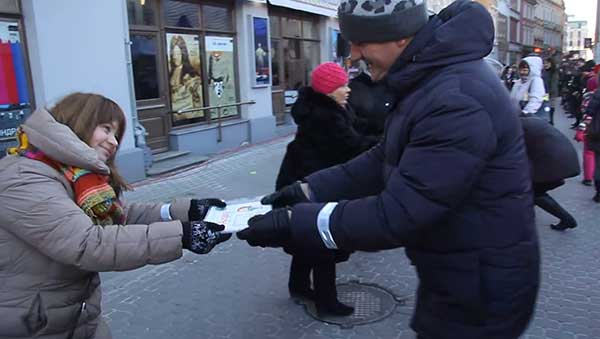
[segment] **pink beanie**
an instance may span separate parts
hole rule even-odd
[[[345,70],[337,64],[333,62],[327,62],[319,65],[312,71],[312,88],[317,92],[324,94],[329,94],[348,83],[348,76]]]

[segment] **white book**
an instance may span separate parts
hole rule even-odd
[[[211,207],[205,217],[204,221],[220,224],[225,226],[223,233],[235,233],[244,229],[248,228],[248,220],[254,216],[268,213],[272,209],[271,205],[263,205],[257,200],[252,201],[237,203],[230,203],[224,208]]]

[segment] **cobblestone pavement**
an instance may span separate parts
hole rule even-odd
[[[287,271],[290,258],[280,250],[252,248],[234,238],[207,255],[199,256],[188,252],[178,261],[158,266],[148,266],[134,271],[102,274],[104,294],[104,314],[116,339],[131,338],[413,338],[414,334],[408,327],[416,282],[414,270],[409,264],[402,249],[373,253],[355,253],[348,262],[338,265],[338,283],[356,280],[381,286],[399,296],[409,296],[408,305],[396,307],[391,316],[378,322],[346,329],[316,321],[287,296]],[[600,254],[600,205],[592,203],[593,188],[581,185],[580,178],[574,178],[551,194],[576,216],[580,227],[564,232],[552,231],[548,226],[555,219],[539,209],[537,222],[542,246],[542,283],[535,317],[524,338],[600,338]],[[125,196],[130,200],[141,201],[164,201],[181,196],[218,197],[228,200],[262,195],[271,192],[288,137],[226,155],[205,165],[179,173],[169,178],[149,180]],[[572,133],[563,114],[559,111],[557,118],[559,127],[571,138]]]

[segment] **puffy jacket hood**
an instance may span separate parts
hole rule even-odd
[[[67,126],[56,121],[52,115],[45,109],[39,109],[30,116],[21,127],[27,135],[29,142],[51,158],[61,163],[89,170],[94,172],[108,174],[109,170],[108,166],[97,157],[96,151],[84,142]]]
[[[390,86],[403,90],[407,90],[437,69],[443,66],[481,59],[490,53],[493,47],[494,35],[493,21],[489,13],[481,4],[468,0],[458,0],[443,10],[437,15],[431,16],[428,24],[419,31],[406,49],[390,69],[387,80]]]
[[[543,65],[543,61],[540,57],[536,56],[530,56],[523,59],[529,66],[530,74],[529,72],[529,77],[541,77],[542,75]]]

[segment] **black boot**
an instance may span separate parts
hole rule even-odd
[[[600,180],[596,180],[595,183],[596,193],[594,197],[593,196],[593,201],[597,203],[600,203]]]
[[[304,298],[314,300],[315,296],[314,291],[311,287],[310,278],[310,273],[312,269],[312,264],[304,258],[300,256],[294,255],[291,262],[288,286],[290,295],[293,298]]]
[[[346,305],[337,300],[336,276],[335,261],[332,255],[331,261],[321,262],[314,267],[313,274],[315,289],[315,303],[318,315],[321,316],[331,315],[336,316],[349,316],[354,312],[354,308]]]
[[[555,230],[564,230],[570,228],[575,228],[577,225],[577,223],[573,216],[568,212],[550,196],[547,194],[543,194],[535,197],[535,204],[550,214],[560,219],[560,223],[551,225],[550,227]]]
[[[600,191],[597,191],[593,198],[593,201],[597,203],[600,203]]]

